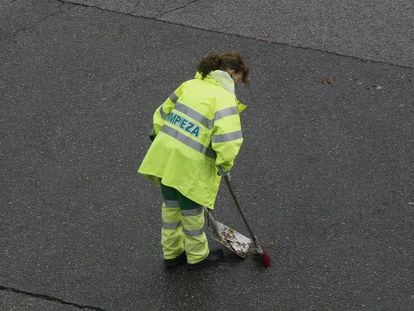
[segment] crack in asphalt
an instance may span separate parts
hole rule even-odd
[[[180,10],[185,8],[201,0],[193,0],[186,4],[179,7],[174,8],[160,13],[153,18],[161,18],[163,15]]]
[[[68,0],[54,0],[63,3],[72,4],[76,6],[91,8],[95,8],[102,11],[126,15],[126,16],[151,20],[168,24],[182,26],[188,28],[205,31],[218,34],[221,34],[238,37],[239,38],[250,39],[255,41],[298,49],[309,51],[320,52],[341,57],[349,58],[367,63],[379,64],[383,64],[403,69],[408,69],[412,70],[414,67],[390,62],[369,59],[340,53],[321,49],[297,45],[293,45],[286,43],[275,41],[270,38],[263,38],[255,36],[247,36],[235,33],[219,31],[201,27],[199,26],[195,26],[177,22],[173,22],[165,20],[160,18],[164,15],[173,11],[179,10],[201,0],[195,0],[181,7],[178,7],[165,12],[159,14],[154,17],[145,16],[137,14],[133,12],[126,12],[118,11],[102,8],[96,5],[75,2]]]
[[[62,7],[69,4],[62,1],[57,0],[62,4],[58,7],[58,11],[47,15],[35,22],[34,25],[25,25],[21,28],[17,28],[10,36],[6,37],[2,40],[0,40],[0,42],[3,41],[8,41],[12,40],[17,37],[20,33],[27,31],[35,30],[37,28],[43,23],[50,18],[60,15],[75,7],[76,6],[72,6],[66,10],[62,10]]]
[[[64,305],[67,305],[75,307],[84,310],[105,311],[107,311],[101,308],[88,305],[81,305],[73,302],[69,302],[49,295],[43,294],[39,294],[25,291],[21,290],[15,288],[2,286],[0,284],[0,291],[9,292],[11,292],[16,294],[20,294],[43,300],[45,300],[57,303]]]

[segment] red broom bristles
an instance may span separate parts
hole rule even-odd
[[[265,249],[262,248],[263,252],[262,257],[262,263],[263,267],[267,268],[271,266],[271,258],[270,256]]]

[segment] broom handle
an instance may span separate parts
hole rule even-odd
[[[222,237],[219,232],[217,226],[216,222],[211,212],[205,208],[205,211],[207,214],[209,222],[209,224],[211,224],[214,234],[216,234],[216,236],[221,238]]]
[[[254,235],[252,230],[243,213],[237,199],[230,183],[230,181],[227,175],[225,175],[223,176],[226,184],[238,210],[248,230],[255,244],[257,244],[257,240],[255,235]]]

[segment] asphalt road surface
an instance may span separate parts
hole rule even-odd
[[[0,310],[63,310],[410,310],[414,310],[414,73],[413,6],[410,1],[350,1],[348,5],[338,1],[312,1],[294,5],[287,1],[228,1],[111,1],[3,0],[0,4],[0,209]],[[239,98],[250,107],[242,115],[245,142],[232,173],[234,188],[253,228],[270,253],[274,264],[266,271],[253,257],[238,261],[229,254],[222,264],[192,273],[181,267],[168,272],[163,267],[159,242],[161,197],[157,187],[135,173],[150,143],[148,139],[153,111],[183,81],[193,77],[198,62],[207,52],[229,50],[240,50],[251,67],[251,85],[238,90]],[[216,206],[216,218],[246,234],[243,224],[223,184]]]

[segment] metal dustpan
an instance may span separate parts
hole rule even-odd
[[[247,237],[233,229],[220,222],[215,220],[210,211],[206,211],[213,233],[213,238],[218,242],[239,256],[245,258],[248,254],[253,243],[251,239]]]

